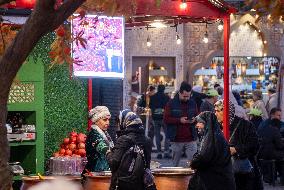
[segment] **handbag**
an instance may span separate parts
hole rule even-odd
[[[247,173],[251,173],[253,171],[253,167],[251,163],[248,158],[241,159],[235,156],[232,156],[231,159],[232,163],[233,173],[243,173],[243,174]],[[240,122],[239,122],[237,126],[234,130],[229,140],[229,142],[230,142],[235,133],[239,126]]]
[[[232,160],[233,172],[236,173],[251,173],[253,171],[253,167],[251,163],[248,158],[242,159],[237,158],[233,157],[232,156]]]

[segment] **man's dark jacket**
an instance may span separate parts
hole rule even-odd
[[[168,102],[170,107],[170,112],[171,116],[176,118],[180,118],[182,117],[181,102],[179,99],[178,93],[175,97]],[[198,112],[196,104],[194,100],[193,99],[189,99],[187,103],[188,105],[188,116],[186,116],[190,119],[196,116]],[[171,139],[170,140],[170,141],[174,141],[176,136],[177,130],[177,126],[172,124],[167,124],[167,138]],[[195,125],[190,124],[189,130],[190,130],[192,138],[193,141],[197,140],[197,132],[195,126]]]
[[[273,125],[273,119],[268,125],[260,127],[257,131],[260,139],[261,145],[260,147],[259,158],[266,159],[275,159],[279,160],[284,158],[284,142],[282,141],[280,132],[277,125]]]
[[[156,120],[161,120],[163,119],[163,115],[164,109],[169,100],[169,96],[168,96],[162,91],[158,91],[157,93],[150,97],[150,103],[149,107],[151,108],[152,116],[153,119]]]

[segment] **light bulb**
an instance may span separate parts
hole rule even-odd
[[[218,23],[218,29],[219,31],[223,30],[223,21],[220,21],[219,25]]]
[[[180,35],[176,35],[176,42],[177,44],[181,44],[181,40],[179,36]]]
[[[186,9],[187,7],[187,3],[183,1],[180,5],[180,9]]]
[[[151,45],[150,37],[148,35],[147,40],[147,47],[150,47]]]
[[[206,33],[204,35],[203,41],[204,43],[208,43],[209,42],[207,30]]]

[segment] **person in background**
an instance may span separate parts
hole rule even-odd
[[[91,119],[92,123],[91,130],[88,134],[86,140],[86,156],[88,161],[82,173],[83,181],[84,184],[84,173],[103,171],[109,170],[109,166],[107,160],[105,156],[107,151],[108,150],[114,146],[113,142],[110,136],[107,131],[108,127],[109,127],[110,119],[111,115],[108,108],[105,106],[96,106],[96,107],[90,110],[89,113],[89,119]]]
[[[155,87],[151,85],[149,85],[145,93],[140,96],[137,100],[137,107],[136,112],[142,120],[142,121],[145,127],[146,125],[146,112],[145,108],[149,108],[151,96],[153,96],[155,93]],[[153,121],[151,115],[149,117],[148,124],[149,128],[148,135],[151,139],[152,141],[152,146],[153,144],[154,132]]]
[[[209,89],[206,94],[206,99],[204,99],[200,107],[200,112],[209,111],[213,112],[213,113],[215,112],[214,105],[217,102],[219,94],[218,93],[215,89]]]
[[[250,109],[250,112],[248,113],[250,122],[252,122],[254,125],[256,129],[257,130],[262,122],[263,122],[262,115],[262,114],[261,110],[254,108]]]
[[[161,127],[163,130],[165,135],[167,131],[167,130],[166,126],[163,121],[163,119],[164,109],[169,100],[169,96],[168,96],[164,93],[165,89],[165,86],[163,85],[158,85],[157,92],[157,93],[150,97],[150,105],[149,107],[151,108],[153,123],[154,127],[154,131],[157,149],[158,153],[157,155],[157,159],[162,159],[161,140]],[[169,141],[167,137],[166,137],[164,141],[165,142],[164,147],[165,155],[164,153],[164,158],[171,158],[170,154],[169,153]]]
[[[252,123],[235,115],[235,105],[229,101],[229,124],[230,138],[229,142],[231,155],[235,157],[234,159],[248,159],[250,162],[253,168],[252,172],[244,173],[234,173],[236,186],[236,190],[262,190],[263,186],[261,176],[260,169],[256,160],[256,156],[259,149],[259,145],[257,133],[255,128]],[[223,122],[223,117],[224,111],[223,113],[224,105],[223,100],[220,100],[215,103],[215,113],[219,122],[222,124]]]
[[[235,90],[232,91],[234,97],[235,97],[236,100],[239,106],[243,106],[243,104],[239,91]]]
[[[164,117],[163,116],[164,122],[167,126],[167,136],[172,143],[171,146],[173,153],[173,163],[175,167],[179,165],[180,159],[184,149],[187,156],[187,159],[191,161],[193,156],[197,150],[197,144],[196,142],[197,138],[197,134],[196,130],[194,126],[194,121],[193,119],[198,113],[197,107],[195,101],[191,97],[191,85],[186,82],[182,82],[179,91],[174,98],[169,101],[165,108]]]
[[[214,84],[213,88],[214,86],[214,88],[218,93],[221,98],[223,95],[223,88],[219,85],[221,84],[215,83],[217,84]]]
[[[137,101],[137,106],[143,109],[147,107],[148,105],[146,104],[150,103],[146,101],[149,101],[150,97],[155,94],[155,87],[151,85],[149,85],[145,93],[140,96]]]
[[[276,120],[281,122],[276,122],[273,124],[278,124],[276,126],[280,132],[283,138],[284,138],[284,122],[282,121],[281,120],[281,109],[279,108],[272,108],[270,112],[270,118],[269,118],[261,123],[259,127],[260,128],[269,126],[274,119],[274,121]]]
[[[192,89],[191,97],[195,100],[196,104],[197,104],[198,112],[200,112],[200,107],[203,101],[203,99],[207,98],[206,97],[206,94],[202,93],[202,86],[196,85],[197,86],[193,86]]]
[[[147,137],[145,137],[145,130],[143,124],[141,120],[135,113],[127,109],[120,112],[118,119],[118,129],[117,134],[118,138],[117,138],[115,146],[111,150],[107,152],[106,156],[112,173],[111,179],[110,190],[117,190],[117,185],[118,170],[121,163],[122,157],[127,150],[135,144],[144,147],[144,152],[145,158],[146,168],[150,169],[151,154],[152,148],[151,144],[151,140]],[[143,179],[137,185],[136,190],[145,190]],[[127,189],[121,189],[124,190],[129,190]]]
[[[203,112],[196,117],[196,128],[198,128],[198,132],[202,138],[200,148],[198,152],[194,156],[190,164],[191,168],[195,170],[195,175],[189,180],[188,190],[235,190],[235,185],[234,176],[232,170],[231,157],[230,153],[229,146],[221,131],[221,127],[216,117],[213,112]]]
[[[277,106],[278,102],[278,96],[275,89],[273,88],[269,88],[268,91],[268,100],[266,104],[266,107],[267,113],[270,113],[272,108],[275,108],[279,106]]]
[[[262,116],[263,120],[268,119],[268,113],[267,113],[263,99],[263,96],[261,91],[259,90],[254,90],[252,93],[254,103],[253,104],[251,107],[252,108],[256,108],[260,110],[261,110],[262,114]]]
[[[282,185],[284,185],[284,163],[280,161],[284,159],[284,143],[281,138],[282,138],[279,129],[281,124],[280,121],[281,110],[274,107],[271,111],[271,115],[272,115],[268,122],[265,121],[266,124],[260,127],[259,126],[258,133],[261,144],[261,148],[259,152],[258,158],[268,160],[272,160],[270,159],[276,160],[276,168],[278,171],[280,175],[280,180]],[[269,168],[271,168],[264,163],[263,164],[262,166],[263,170],[264,182],[270,183],[272,179],[272,174]]]

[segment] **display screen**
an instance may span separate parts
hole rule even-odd
[[[72,56],[74,60],[73,67],[73,75],[80,77],[91,77],[114,78],[124,78],[124,21],[122,17],[111,17],[91,15],[87,15],[83,20],[79,17],[74,18],[72,21],[72,35],[74,39],[80,34],[84,40],[85,38],[87,42],[85,49],[82,44],[75,40],[72,44]]]

